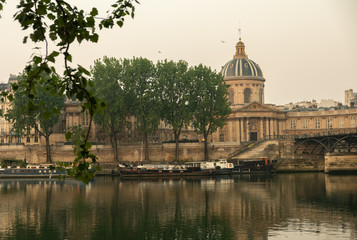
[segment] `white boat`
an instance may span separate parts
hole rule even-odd
[[[226,159],[217,159],[215,160],[211,160],[199,162],[201,163],[201,169],[213,169],[217,170],[221,169],[232,170],[234,167],[233,163],[228,163]]]

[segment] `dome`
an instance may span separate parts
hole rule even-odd
[[[262,80],[264,80],[262,71],[261,70],[258,64],[257,64],[253,61],[249,59],[245,52],[245,46],[243,42],[242,42],[240,38],[239,41],[236,45],[236,52],[232,60],[231,60],[224,65],[221,72],[222,73],[224,78],[237,77],[251,77],[256,78]]]
[[[229,77],[247,77],[245,76],[254,77],[263,77],[262,71],[261,70],[258,64],[257,64],[253,61],[247,58],[238,58],[232,60],[225,64],[222,70],[222,75],[223,73],[224,78]]]

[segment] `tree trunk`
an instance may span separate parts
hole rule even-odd
[[[115,132],[114,134],[112,134],[110,135],[110,139],[112,147],[113,154],[114,158],[114,162],[119,162],[118,155],[118,151],[117,140]]]
[[[179,135],[181,135],[176,132],[174,132],[175,140],[175,146],[176,146],[175,151],[175,155],[177,162],[179,159]]]
[[[118,145],[117,141],[116,134],[114,134],[114,140],[113,138],[114,143],[113,147],[114,151],[114,160],[115,162],[119,162],[118,153]]]
[[[50,135],[45,135],[44,138],[45,136],[46,144],[46,161],[47,163],[51,163],[52,162],[51,157],[50,145],[49,140]]]
[[[148,138],[147,133],[144,133],[144,140],[143,138],[144,142],[144,147],[145,157],[145,161],[150,161],[149,159],[149,155],[148,142]]]
[[[204,133],[204,141],[205,139],[204,144],[204,160],[209,160],[208,147],[208,140],[207,142],[208,133]]]

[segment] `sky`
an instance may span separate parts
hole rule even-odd
[[[247,56],[261,67],[265,80],[265,103],[280,105],[294,102],[331,99],[344,103],[344,90],[352,89],[357,93],[357,0],[209,0],[142,0],[136,7],[135,19],[127,18],[122,29],[118,27],[100,32],[99,44],[84,43],[71,46],[74,62],[88,68],[97,60],[105,56],[118,58],[146,57],[154,62],[161,60],[185,60],[191,66],[203,64],[217,71],[227,62],[232,59],[235,52],[235,46],[239,38],[238,29],[241,28],[241,39],[245,43]],[[12,19],[18,0],[7,0],[0,21],[1,36],[0,41],[0,82],[7,82],[10,75],[20,73],[33,54],[43,54],[43,50],[33,49],[44,45],[23,44],[22,40],[26,33],[21,30],[19,24]],[[115,0],[68,0],[72,3],[89,11],[91,6],[95,6],[104,13]],[[60,70],[63,64],[57,63]]]

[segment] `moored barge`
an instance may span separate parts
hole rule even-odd
[[[67,175],[67,172],[64,170],[52,169],[51,170],[50,165],[27,165],[26,168],[17,167],[15,168],[9,168],[11,167],[4,168],[0,168],[0,178],[49,178],[63,176]]]
[[[167,165],[160,164],[154,165],[156,164],[151,164],[134,167],[130,167],[120,168],[120,176],[124,178],[147,177],[175,177],[198,176],[210,176],[215,174],[215,169],[201,169],[200,163],[188,163],[183,165],[173,165],[165,164]]]

